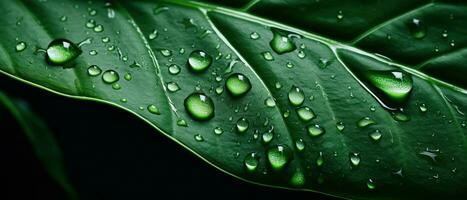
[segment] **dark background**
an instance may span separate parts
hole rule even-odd
[[[98,103],[72,99],[60,96],[28,85],[0,74],[0,89],[9,94],[27,101],[37,114],[44,119],[54,134],[62,149],[70,179],[82,199],[148,199],[197,198],[280,199],[287,198],[336,199],[319,194],[270,188],[245,182],[225,174],[206,163],[141,120],[122,110]],[[68,198],[60,186],[49,176],[36,157],[29,142],[15,121],[4,108],[0,105],[0,174],[1,190],[0,199],[46,199],[51,200]]]

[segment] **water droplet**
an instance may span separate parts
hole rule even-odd
[[[159,50],[161,54],[165,57],[169,57],[172,56],[172,51],[167,49],[161,49]]]
[[[241,118],[237,121],[236,125],[237,131],[240,133],[244,133],[246,130],[247,132],[247,130],[249,126],[249,121],[245,118]]]
[[[149,37],[148,35],[149,40],[153,40],[157,38],[158,34],[158,32],[155,28],[149,35]]]
[[[262,142],[266,144],[270,143],[274,138],[274,129],[272,128],[266,132],[262,134]]]
[[[178,119],[180,120],[177,120],[177,125],[183,127],[187,127],[188,125],[186,121],[182,119]]]
[[[102,75],[102,79],[105,83],[110,84],[117,82],[119,79],[119,75],[116,71],[112,70],[109,70],[105,71]]]
[[[401,111],[396,111],[392,113],[392,115],[394,119],[394,120],[402,122],[406,122],[410,121],[410,116],[407,115]]]
[[[224,90],[223,87],[220,86],[215,89],[216,94],[220,95],[221,94],[222,94]]]
[[[67,21],[68,19],[68,17],[66,16],[61,16],[60,21],[63,22]]]
[[[337,15],[336,16],[336,17],[339,21],[343,19],[344,17],[343,11],[341,10],[339,10]]]
[[[306,57],[306,55],[304,51],[299,51],[297,55],[298,57],[298,58],[302,59]]]
[[[88,75],[93,76],[97,76],[101,74],[102,70],[96,65],[92,65],[88,67],[87,71]]]
[[[178,75],[176,74],[180,73],[181,70],[179,66],[175,64],[173,64],[169,66],[168,69],[169,73],[173,75]]]
[[[211,64],[213,59],[212,58],[212,57],[205,52],[201,50],[196,50],[190,53],[188,60],[188,63],[190,67],[190,69],[196,72],[201,72],[207,69]]]
[[[235,74],[230,75],[227,79],[225,83],[227,89],[231,95],[236,97],[241,96],[247,93],[251,88],[252,87],[250,82],[248,78],[244,75],[239,73],[235,73]]]
[[[426,35],[426,27],[423,22],[420,19],[414,18],[408,23],[407,24],[408,28],[412,36],[417,39],[421,39],[425,37]]]
[[[357,122],[357,127],[361,128],[368,127],[368,126],[376,124],[376,122],[370,118],[369,117],[365,117],[361,119]]]
[[[210,97],[209,97],[202,93],[191,93],[184,101],[184,105],[186,110],[191,117],[197,120],[203,121],[211,119],[214,115],[214,104]]]
[[[266,97],[265,104],[267,107],[275,107],[276,106],[276,102],[275,101],[272,97],[268,97],[267,99]]]
[[[289,92],[288,95],[289,102],[294,106],[299,106],[303,104],[305,97],[303,91],[297,87],[293,86],[292,87]]]
[[[294,66],[294,64],[290,62],[289,61],[286,65],[287,68],[293,68]]]
[[[265,60],[269,61],[273,61],[274,59],[273,55],[269,52],[262,52],[261,54]]]
[[[441,34],[443,38],[447,38],[448,36],[448,31],[447,30],[443,30],[442,34]]]
[[[119,100],[123,103],[125,103],[129,101],[125,98],[123,98]]]
[[[91,16],[93,16],[97,15],[97,11],[93,9],[89,9],[89,15]]]
[[[438,161],[436,160],[438,159],[436,159],[438,155],[437,156],[437,152],[439,152],[439,150],[438,149],[434,150],[430,149],[427,148],[426,150],[419,153],[421,155],[425,156],[429,158],[434,162]]]
[[[426,112],[428,109],[424,103],[423,103],[419,105],[419,108],[421,112]]]
[[[279,144],[271,147],[267,150],[267,157],[270,165],[272,169],[277,170],[281,170],[289,163],[292,158],[292,154],[290,149],[287,145],[283,145]]]
[[[376,188],[376,186],[373,180],[372,179],[368,179],[368,180],[366,184],[368,189],[372,190]]]
[[[180,90],[180,88],[178,84],[174,82],[169,82],[168,84],[167,82],[167,87],[168,91],[172,92],[176,92],[176,91]]]
[[[96,23],[95,20],[91,19],[87,21],[85,25],[87,29],[88,28],[94,28]]]
[[[300,170],[296,170],[294,174],[292,176],[290,180],[290,184],[294,186],[299,187],[304,185],[306,180],[305,177],[305,176]]]
[[[320,126],[321,125],[316,124],[314,125],[309,125],[307,128],[308,132],[310,136],[315,137],[319,136],[325,133],[325,129]]]
[[[118,83],[114,83],[113,85],[112,83],[112,88],[115,90],[120,90],[121,88],[120,84]]]
[[[271,28],[271,29],[273,33],[273,37],[269,44],[270,44],[271,48],[278,54],[282,54],[294,51],[297,48],[291,37],[288,37],[288,34],[280,30],[275,28]]]
[[[336,128],[340,131],[342,132],[344,130],[345,126],[343,122],[337,122],[336,124]]]
[[[153,114],[160,115],[160,111],[158,107],[154,105],[149,105],[147,108],[148,111]]]
[[[93,28],[94,32],[100,33],[98,32],[103,32],[104,30],[104,29],[103,25],[97,25]]]
[[[250,38],[254,40],[256,40],[260,38],[260,36],[257,32],[253,32],[250,34]]]
[[[319,67],[323,69],[330,65],[331,61],[325,58],[320,58],[319,61]]]
[[[251,173],[252,172],[256,171],[259,165],[259,157],[256,152],[255,154],[254,152],[246,155],[244,159],[244,165],[246,170]]]
[[[407,100],[413,87],[413,81],[411,75],[405,72],[399,71],[368,71],[365,75],[366,81],[370,87],[378,101],[385,107],[393,110],[399,106]]]
[[[282,87],[281,83],[277,82],[275,84],[275,88],[278,89],[282,88]]]
[[[288,118],[290,116],[290,112],[291,111],[288,110],[284,111],[283,116],[284,118]]]
[[[315,118],[316,116],[315,114],[309,107],[305,106],[303,107],[301,107],[296,110],[297,114],[301,120],[307,122]]]
[[[380,141],[380,140],[382,136],[381,132],[379,130],[375,130],[375,131],[370,133],[369,136],[372,140],[376,142]]]
[[[95,50],[91,50],[89,53],[89,55],[93,56],[98,54],[99,53]]]
[[[78,57],[82,52],[77,45],[70,41],[65,39],[54,39],[48,46],[46,51],[47,55],[47,58],[50,63],[58,65],[63,65],[68,63],[72,61]]]
[[[214,129],[214,134],[219,135],[223,134],[223,132],[224,132],[222,128],[218,127],[217,127],[215,128]]]
[[[295,146],[298,151],[302,151],[304,150],[306,146],[305,147],[305,143],[303,139],[299,138],[295,143]]]
[[[129,73],[127,73],[124,75],[124,79],[127,81],[131,81],[132,79],[132,75]]]
[[[320,167],[324,164],[324,160],[323,153],[321,152],[319,152],[319,154],[316,160],[316,164],[319,168]]]
[[[108,37],[104,37],[100,40],[104,43],[106,43],[110,42],[110,38]]]
[[[360,163],[361,159],[360,158],[359,153],[350,153],[349,157],[351,165],[355,167],[357,167]]]
[[[17,43],[15,48],[16,50],[16,52],[20,52],[24,51],[27,47],[27,44],[26,43],[21,41],[22,42],[19,42]]]
[[[199,134],[195,134],[194,137],[194,138],[197,142],[201,142],[205,140],[204,139],[203,136]]]

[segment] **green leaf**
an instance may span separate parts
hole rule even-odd
[[[177,0],[165,1],[121,1],[105,2],[33,1],[2,1],[0,8],[4,15],[0,22],[4,28],[0,30],[0,69],[5,74],[56,93],[80,99],[99,101],[122,108],[141,118],[206,161],[229,174],[248,181],[276,187],[315,191],[345,198],[364,199],[399,199],[467,196],[467,189],[464,182],[467,177],[466,115],[466,96],[462,49],[467,29],[460,24],[467,19],[466,4],[453,1],[434,2],[418,1],[298,1],[226,1],[225,6]],[[58,48],[65,57],[58,57],[63,66],[52,63],[43,49],[57,39],[79,45],[83,53],[74,60],[76,50],[68,51]],[[448,30],[449,37],[444,39],[442,28]]]
[[[36,114],[32,112],[27,103],[19,99],[13,99],[0,91],[0,106],[5,107],[7,111],[9,111],[19,124],[32,145],[36,155],[53,179],[55,179],[68,195],[69,199],[78,199],[77,194],[67,176],[60,148],[53,135],[45,124]]]

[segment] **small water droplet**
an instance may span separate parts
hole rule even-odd
[[[437,160],[437,155],[438,157],[437,153],[440,151],[438,149],[434,150],[430,149],[427,148],[427,149],[419,153],[421,155],[425,156],[429,158],[434,162],[438,161]]]
[[[409,22],[407,24],[408,28],[412,36],[417,39],[421,39],[425,37],[426,35],[426,27],[423,22],[420,19],[414,18]]]
[[[173,92],[179,91],[180,89],[179,85],[177,83],[173,82],[169,82],[168,84],[167,82],[167,87],[168,91]]]
[[[273,55],[269,52],[267,50],[266,52],[262,52],[261,54],[265,60],[269,61],[273,61],[274,59]]]
[[[276,102],[275,101],[272,97],[268,97],[267,99],[266,97],[265,104],[267,107],[275,107],[276,106]]]
[[[241,118],[237,121],[236,125],[237,131],[240,133],[244,133],[249,127],[249,121],[245,118]]]
[[[118,83],[113,83],[112,86],[113,89],[116,90],[120,90],[121,89],[121,85]]]
[[[292,176],[290,180],[290,184],[294,186],[299,187],[304,185],[306,180],[305,176],[300,170],[296,170]]]
[[[90,16],[94,16],[97,15],[97,11],[93,9],[89,9],[89,12],[88,12]]]
[[[262,134],[262,142],[266,144],[270,143],[274,138],[274,129],[272,128],[266,132]]]
[[[61,22],[66,22],[68,19],[68,17],[66,16],[61,16],[60,19]]]
[[[344,19],[344,15],[342,10],[339,10],[337,16],[336,14],[336,18],[340,21]]]
[[[200,72],[204,71],[211,65],[213,58],[205,52],[201,50],[196,50],[190,53],[188,60],[188,64],[190,67],[190,69],[196,72]]]
[[[89,55],[94,56],[98,54],[99,53],[95,50],[91,50],[90,52],[89,50]]]
[[[299,107],[301,108],[296,109],[297,114],[302,121],[307,122],[315,118],[316,116],[315,114],[309,107],[305,106],[303,107]]]
[[[169,57],[172,56],[172,51],[168,49],[161,49],[159,50],[161,54],[165,57]]]
[[[148,35],[149,40],[153,40],[157,38],[158,34],[158,32],[155,28],[149,35],[149,37]]]
[[[319,154],[317,158],[316,159],[316,164],[319,168],[320,167],[324,164],[324,160],[323,153],[321,152],[319,152]]]
[[[311,125],[307,126],[307,129],[310,136],[315,137],[319,136],[325,133],[325,129],[324,128],[317,124],[313,125]]]
[[[68,63],[72,61],[78,57],[82,52],[77,45],[70,41],[65,39],[54,39],[48,46],[46,52],[48,61],[53,64],[59,65],[63,65]]]
[[[350,153],[349,156],[350,162],[352,166],[357,167],[360,163],[361,159],[360,158],[359,153]]]
[[[260,36],[257,32],[253,32],[250,34],[250,38],[254,40],[256,40],[260,38]]]
[[[112,70],[109,70],[105,71],[102,75],[102,79],[105,83],[110,84],[117,82],[119,79],[119,75],[116,71]]]
[[[455,47],[455,40],[451,40],[449,43],[449,44],[451,47]]]
[[[244,159],[244,165],[246,170],[251,173],[252,172],[256,171],[259,165],[259,155],[258,157],[257,153],[252,152],[252,153],[247,154]]]
[[[289,35],[280,30],[275,28],[271,28],[271,30],[273,33],[273,37],[269,44],[270,44],[271,48],[278,54],[282,54],[294,51],[297,48],[291,37],[287,36]]]
[[[160,115],[160,111],[158,107],[154,105],[148,105],[147,110],[151,113],[153,114]]]
[[[337,122],[336,125],[337,131],[338,129],[341,133],[345,128],[345,126],[343,122]]]
[[[305,97],[303,92],[300,88],[293,86],[292,87],[289,92],[288,95],[289,102],[294,106],[299,106],[303,104]]]
[[[91,19],[87,21],[85,25],[87,29],[88,28],[94,28],[96,23],[95,20]]]
[[[299,138],[295,143],[295,146],[298,151],[302,151],[304,150],[306,146],[305,147],[305,143],[303,139]]]
[[[195,92],[195,93],[190,94],[184,101],[184,105],[187,112],[191,117],[197,120],[203,121],[211,119],[214,115],[214,104],[211,98],[206,95],[202,93]]]
[[[306,57],[306,55],[304,51],[299,51],[297,55],[298,57],[298,58],[302,59]]]
[[[195,134],[194,137],[194,138],[197,142],[201,142],[204,141],[204,137],[203,136],[199,134]]]
[[[290,62],[289,61],[286,65],[287,68],[293,68],[294,66],[294,64]]]
[[[368,189],[373,190],[377,187],[376,186],[373,180],[372,179],[368,179],[367,183],[366,184]]]
[[[282,87],[281,83],[277,82],[275,84],[275,88],[278,89],[282,88]]]
[[[175,64],[173,64],[169,66],[168,69],[169,73],[173,75],[178,75],[176,74],[180,73],[181,70],[179,66]]]
[[[394,120],[402,122],[406,122],[410,121],[410,116],[409,116],[401,111],[396,111],[392,113],[392,115],[394,119]]]
[[[129,73],[127,73],[124,75],[124,79],[127,81],[131,81],[132,79],[132,75]]]
[[[106,43],[110,42],[110,38],[108,37],[104,37],[100,40],[104,43]]]
[[[442,34],[441,34],[443,38],[447,38],[448,36],[448,31],[447,30],[443,30]]]
[[[290,112],[291,111],[287,110],[283,112],[283,116],[284,118],[288,118],[290,116]]]
[[[292,154],[290,149],[287,145],[283,145],[279,144],[280,145],[275,145],[267,149],[267,157],[270,165],[273,170],[277,170],[277,171],[281,170],[289,163],[292,158]]]
[[[382,136],[381,132],[379,130],[375,130],[375,131],[370,133],[369,136],[372,140],[372,141],[376,142],[380,141],[380,140]]]
[[[17,43],[15,48],[16,50],[16,52],[20,52],[24,51],[27,47],[27,44],[24,42],[22,41]]]
[[[101,74],[102,70],[96,65],[92,65],[88,67],[87,71],[88,75],[93,76],[97,76]]]
[[[188,125],[186,121],[182,119],[178,119],[180,120],[177,120],[177,125],[183,127],[187,127]]]
[[[94,32],[95,32],[99,33],[104,31],[104,29],[103,25],[97,25],[93,28]]]
[[[369,117],[364,117],[357,122],[357,127],[361,128],[368,127],[368,126],[376,124],[376,122]]]
[[[428,110],[427,106],[423,103],[419,105],[419,108],[421,112],[426,112]]]
[[[223,87],[220,86],[215,89],[216,94],[220,95],[221,94],[222,94],[224,90]]]
[[[225,85],[227,89],[231,95],[236,97],[244,95],[248,92],[251,88],[252,87],[249,79],[244,75],[239,73],[234,73],[236,74],[231,74],[227,79],[225,83]]]
[[[218,127],[214,128],[214,134],[216,135],[220,135],[224,133],[222,132],[224,132],[222,128]]]

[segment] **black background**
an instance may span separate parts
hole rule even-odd
[[[293,191],[264,187],[242,181],[225,174],[206,163],[141,120],[119,109],[98,103],[67,98],[39,89],[1,75],[0,80],[0,87],[4,92],[27,101],[36,113],[46,121],[61,146],[70,178],[82,199],[163,199],[212,198],[263,199],[303,198],[312,199],[336,199],[324,195],[308,192]],[[29,142],[22,132],[20,128],[4,108],[0,105],[0,151],[1,161],[0,174],[1,190],[0,199],[67,199],[66,195],[55,181],[49,176],[36,157]]]

